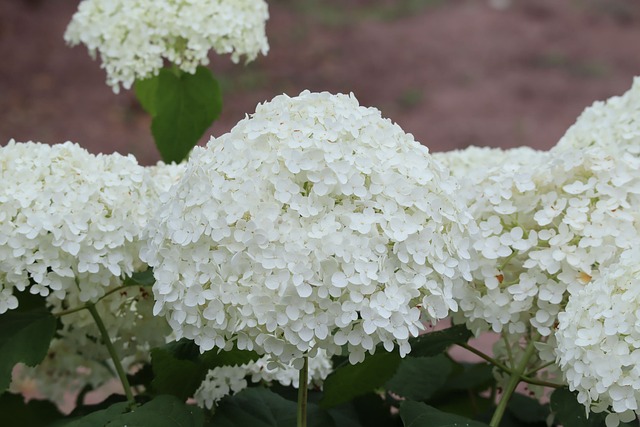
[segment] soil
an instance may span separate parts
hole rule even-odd
[[[254,111],[255,105],[283,92],[294,95],[305,89],[355,93],[362,105],[375,106],[435,152],[472,145],[509,147],[527,145],[545,149],[553,145],[584,108],[594,101],[622,93],[631,86],[632,76],[640,74],[640,3],[635,0],[401,0],[271,0],[267,31],[271,47],[269,54],[246,66],[232,64],[227,57],[212,56],[211,67],[225,90],[225,112],[201,140],[227,132],[243,116]],[[0,0],[0,145],[11,139],[55,143],[72,140],[95,152],[134,153],[144,165],[159,159],[149,132],[150,121],[129,90],[116,95],[104,84],[105,76],[98,61],[91,60],[84,47],[68,48],[61,37],[78,4],[78,0]]]

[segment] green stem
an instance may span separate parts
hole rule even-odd
[[[525,352],[517,367],[511,373],[508,384],[501,397],[497,407],[490,422],[490,427],[498,427],[507,407],[509,401],[518,384],[520,383],[528,362],[535,350],[534,342],[532,339],[526,347]]]
[[[473,353],[506,373],[511,374],[512,370],[503,364],[499,361],[487,355],[481,351],[465,343],[457,343],[457,345]]]
[[[531,375],[536,373],[539,371],[555,364],[555,361],[550,361],[528,371],[523,375],[527,376],[531,376]]]
[[[551,382],[534,378],[527,376],[522,376],[521,378],[523,382],[534,385],[537,385],[552,388],[559,388],[566,387],[566,384],[563,384]]]
[[[87,303],[86,306],[95,321],[100,332],[104,343],[111,357],[117,372],[119,378],[123,386],[126,397],[130,407],[134,407],[136,403],[128,380],[126,374],[111,340],[104,324],[100,316],[93,303]]]
[[[308,358],[305,354],[303,366],[300,370],[299,375],[298,406],[297,413],[297,427],[307,427],[307,409],[308,387]]]
[[[107,292],[101,297],[96,300],[95,302],[86,304],[81,306],[66,310],[51,314],[54,316],[59,317],[70,314],[87,309],[89,304],[95,304],[112,294],[121,290],[128,287],[137,286],[135,285],[122,285]]]

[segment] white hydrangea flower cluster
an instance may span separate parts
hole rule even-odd
[[[558,315],[568,297],[575,289],[580,289],[602,267],[613,261],[638,238],[638,215],[636,207],[640,205],[640,160],[629,153],[596,147],[586,149],[568,148],[536,153],[528,149],[524,153],[514,152],[504,157],[493,167],[478,165],[477,171],[464,173],[462,181],[464,197],[469,201],[470,208],[479,225],[480,232],[474,239],[473,247],[475,251],[473,271],[474,281],[455,294],[462,310],[454,316],[458,322],[465,322],[477,332],[491,327],[497,333],[508,327],[508,333],[521,334],[531,325],[543,336],[551,335]]]
[[[428,150],[373,108],[360,107],[354,96],[304,92],[298,97],[279,96],[258,107],[254,115],[241,121],[231,132],[194,149],[181,182],[165,198],[156,218],[149,223],[149,237],[141,255],[154,269],[155,314],[165,314],[177,336],[193,339],[203,351],[232,345],[269,354],[284,364],[324,348],[330,357],[348,347],[350,361],[355,364],[382,342],[388,351],[398,344],[403,355],[411,349],[407,340],[422,328],[420,304],[429,319],[441,319],[458,308],[451,294],[469,276],[467,231],[474,223],[457,199],[457,185],[443,166],[431,159]]]
[[[640,154],[640,77],[635,77],[631,89],[622,95],[612,97],[604,101],[597,101],[592,105],[584,110],[575,123],[568,130],[557,144],[557,149],[574,148],[586,148],[592,146],[605,147],[611,149],[616,147]]]
[[[209,64],[208,53],[212,49],[219,54],[231,54],[231,59],[236,63],[243,55],[248,62],[254,60],[259,53],[266,54],[269,48],[265,32],[265,24],[269,16],[267,3],[263,0],[82,0],[65,33],[65,39],[70,45],[85,44],[93,57],[98,52],[107,75],[107,83],[117,94],[120,84],[128,90],[135,80],[157,75],[165,59],[178,66],[181,70],[193,74],[197,66]]]
[[[293,365],[279,366],[272,368],[268,356],[264,356],[256,361],[245,365],[217,367],[209,371],[204,381],[195,393],[194,398],[200,407],[211,409],[220,400],[227,395],[234,394],[248,387],[247,377],[254,383],[264,382],[269,383],[277,382],[284,386],[292,386],[297,389],[299,385],[299,371]],[[327,376],[331,373],[332,367],[331,359],[321,349],[316,356],[308,359],[308,385],[320,388]]]
[[[601,270],[601,274],[570,297],[564,312],[559,314],[559,323],[557,333],[557,360],[571,389],[578,391],[578,400],[596,412],[613,411],[607,418],[607,426],[617,425],[619,421],[632,421],[640,411],[638,404],[640,400],[640,325],[638,321],[640,314],[640,251],[637,247],[624,253],[619,262]]]
[[[63,300],[70,294],[76,294],[80,302],[94,301],[103,295],[115,277],[125,276],[146,268],[139,258],[140,235],[158,202],[156,197],[150,197],[156,190],[155,186],[148,185],[144,170],[133,157],[124,157],[117,154],[95,156],[75,144],[68,143],[51,146],[37,143],[17,143],[13,140],[0,149],[0,179],[3,183],[0,193],[0,274],[3,300],[0,304],[0,314],[18,305],[12,294],[12,288],[22,291],[28,288],[31,293]]]
[[[146,169],[138,165],[133,157],[124,157],[117,154],[95,156],[73,143],[54,145],[10,142],[0,149],[0,178],[4,184],[0,192],[0,295],[6,296],[0,303],[0,314],[17,307],[14,290],[45,296],[50,310],[57,313],[82,306],[88,302],[96,302],[109,293],[96,307],[126,368],[146,360],[151,347],[162,344],[170,331],[165,321],[152,315],[153,300],[149,289],[128,286],[121,289],[124,277],[148,268],[139,258],[142,230],[159,203],[159,194],[167,190],[180,176],[185,166],[160,164]],[[88,311],[84,310],[59,317],[62,326],[49,350],[49,355],[40,366],[21,370],[22,380],[36,381],[41,392],[54,401],[62,400],[64,392],[77,391],[88,384],[95,387],[111,379],[114,374],[106,366],[110,357],[101,341],[98,329]]]

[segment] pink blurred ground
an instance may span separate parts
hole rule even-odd
[[[225,110],[221,118],[206,135],[218,135],[228,130],[246,113],[252,113],[256,104],[284,92],[294,95],[304,89],[354,92],[362,104],[376,107],[433,150],[461,148],[470,144],[508,147],[525,144],[545,149],[553,145],[587,104],[627,90],[634,75],[640,73],[640,58],[637,47],[640,40],[640,3],[635,0],[514,0],[506,10],[495,10],[484,0],[322,0],[272,0],[268,31],[271,47],[269,55],[248,66],[232,66],[227,58],[214,57],[211,66],[225,87]],[[1,0],[0,5],[0,117],[0,145],[12,138],[55,143],[67,140],[78,142],[92,151],[134,153],[145,164],[158,159],[148,128],[149,118],[140,110],[131,92],[114,95],[106,85],[98,62],[92,61],[83,47],[68,48],[61,38],[79,0]]]

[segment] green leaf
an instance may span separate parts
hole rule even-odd
[[[206,130],[220,114],[222,107],[222,96],[218,83],[207,68],[199,66],[194,74],[184,73],[169,69],[162,69],[157,78],[157,84],[153,81],[142,81],[136,91],[143,106],[153,117],[151,128],[157,147],[163,160],[168,163],[182,161],[196,144]]]
[[[94,412],[79,419],[74,420],[66,424],[63,424],[64,427],[104,427],[111,421],[116,419],[128,408],[128,403],[123,402],[112,405],[106,409],[101,410]]]
[[[550,409],[548,404],[543,405],[537,400],[518,393],[514,393],[509,401],[507,408],[512,415],[517,419],[526,423],[545,422],[550,413]]]
[[[11,310],[0,316],[0,391],[7,389],[10,383],[12,370],[16,363],[22,362],[29,366],[35,366],[41,362],[47,354],[50,343],[56,330],[57,320],[44,306],[44,298],[42,303],[31,308]]]
[[[151,351],[152,365],[154,376],[152,383],[152,387],[155,393],[162,394],[169,394],[181,399],[185,400],[193,395],[205,377],[207,372],[206,368],[198,363],[188,360],[177,359],[170,351],[165,348],[156,348]]]
[[[153,273],[153,268],[148,268],[147,270],[140,272],[133,273],[130,277],[128,277],[124,280],[124,284],[128,286],[138,286],[147,287],[151,286],[155,283],[155,279]]]
[[[412,349],[410,354],[414,357],[423,356],[434,356],[442,353],[450,346],[457,343],[465,343],[473,336],[472,332],[467,329],[465,325],[456,325],[449,328],[424,334],[409,340]]]
[[[400,406],[400,415],[403,421],[405,427],[487,427],[486,424],[475,421],[456,415],[440,411],[424,403],[409,401],[405,401]]]
[[[233,349],[228,351],[219,351],[215,349],[206,352],[201,355],[200,358],[201,363],[208,369],[212,369],[218,366],[237,366],[250,363],[258,360],[260,356],[253,351]]]
[[[418,401],[427,400],[445,384],[451,372],[453,363],[444,355],[440,355],[432,357],[408,357],[401,362],[394,376],[387,382],[386,388],[398,395],[409,399]]]
[[[2,425],[5,427],[25,427],[23,426],[36,427],[46,426],[64,417],[52,402],[40,400],[31,400],[26,404],[24,398],[19,395],[8,393],[0,394],[0,413],[2,417]]]
[[[159,75],[158,75],[142,80],[138,80],[135,82],[134,89],[136,96],[144,110],[148,112],[153,117],[157,115],[156,100],[156,96],[160,79]]]
[[[395,373],[402,359],[397,352],[388,353],[384,352],[380,352],[368,357],[363,362],[355,365],[347,365],[340,367],[328,376],[324,383],[324,396],[320,403],[321,407],[328,408],[347,402],[354,398],[368,393],[379,387],[382,387]]]
[[[246,389],[235,395],[223,399],[216,410],[210,426],[216,427],[296,427],[297,407],[296,403],[288,400],[269,390],[261,387]],[[317,405],[310,404],[307,416],[308,420],[308,427],[334,427],[335,423],[327,412],[317,407]]]
[[[493,374],[493,370],[492,366],[486,363],[456,363],[454,373],[448,380],[444,388],[446,390],[475,390],[480,391],[489,388],[495,381]]]
[[[603,426],[606,414],[602,413],[595,414],[591,413],[587,418],[587,412],[585,406],[579,403],[576,398],[577,394],[571,391],[567,388],[561,388],[555,390],[550,397],[550,406],[555,415],[555,421],[565,427],[596,427]]]
[[[174,396],[160,395],[149,402],[130,412],[122,414],[115,419],[106,424],[106,427],[146,427],[150,426],[157,427],[201,427],[204,422],[204,415],[202,410],[196,406],[188,405]]]

